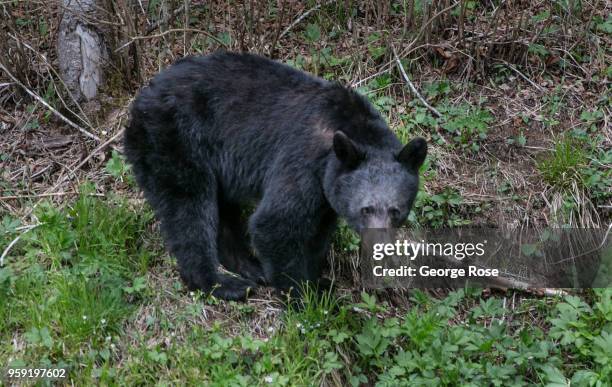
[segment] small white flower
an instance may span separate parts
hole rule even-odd
[[[116,347],[114,343],[111,343],[110,346],[110,348],[114,350]]]
[[[194,295],[196,294],[192,291],[188,294],[192,297],[196,296]]]
[[[111,336],[108,336],[104,339],[107,341],[111,341]]]
[[[274,327],[271,326],[267,328],[267,330],[269,333],[273,333],[274,331]]]
[[[83,320],[87,320],[87,316],[85,315],[83,315],[82,318]]]
[[[102,135],[105,135],[103,136],[107,135],[107,131],[103,130],[102,133]]]
[[[105,319],[101,319],[101,324],[106,324],[106,320]]]
[[[296,326],[296,328],[299,328],[297,329],[302,328],[302,324],[301,323],[297,323]]]
[[[323,312],[324,315],[327,315],[328,313],[327,309],[326,311],[325,309]]]
[[[274,379],[271,375],[267,375],[269,376],[264,377],[264,381],[269,384],[273,383]]]

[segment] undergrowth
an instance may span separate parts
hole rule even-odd
[[[35,209],[40,225],[23,234],[0,270],[0,364],[16,366],[66,366],[74,384],[146,384],[213,383],[217,385],[308,385],[325,383],[352,384],[374,383],[379,386],[415,385],[525,385],[530,384],[602,386],[612,382],[612,290],[595,290],[583,297],[569,296],[562,299],[525,300],[512,309],[501,299],[468,289],[453,292],[439,301],[418,290],[409,294],[411,309],[401,311],[373,294],[363,293],[357,302],[349,296],[329,295],[317,296],[308,290],[301,307],[282,307],[278,322],[265,330],[267,335],[253,335],[248,320],[258,313],[257,305],[230,303],[225,306],[236,314],[239,330],[228,331],[219,321],[208,326],[192,322],[206,306],[220,302],[205,294],[188,295],[180,285],[164,290],[148,272],[173,267],[168,260],[154,258],[163,254],[158,236],[150,231],[152,215],[149,209],[136,207],[119,198],[102,199],[89,195],[91,187],[85,187],[79,199],[63,209],[46,203]],[[4,245],[19,232],[19,222],[4,216],[0,238]],[[166,290],[182,301],[179,308],[168,308],[161,304]],[[155,309],[143,322],[141,311],[149,306]]]

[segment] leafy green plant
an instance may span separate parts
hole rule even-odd
[[[527,140],[522,129],[521,128],[519,135],[516,136],[512,138],[509,138],[505,141],[510,145],[515,145],[519,147],[523,147],[527,144]]]
[[[451,92],[452,88],[451,87],[451,83],[447,80],[443,80],[439,81],[435,81],[429,82],[424,85],[424,92],[430,101],[438,98],[447,96]]]
[[[612,15],[608,13],[608,17],[604,20],[600,15],[595,15],[593,20],[595,25],[595,30],[603,32],[607,34],[612,34]]]
[[[382,57],[386,52],[386,45],[380,45],[380,41],[382,40],[382,36],[380,33],[376,32],[368,35],[367,38],[367,48],[371,59],[375,61]]]
[[[450,227],[469,224],[469,220],[465,219],[461,216],[460,209],[463,204],[463,199],[457,190],[448,188],[438,194],[430,195],[423,191],[418,192],[413,212],[408,220],[414,223],[417,223],[423,226],[426,225],[436,228],[446,226]]]
[[[604,119],[604,113],[600,110],[596,109],[594,110],[585,110],[581,112],[580,118],[589,131],[595,132],[598,129],[596,125]]]
[[[116,179],[127,183],[131,186],[135,186],[135,181],[133,176],[131,173],[131,169],[125,160],[124,156],[120,155],[117,151],[113,150],[111,157],[107,162],[105,168],[106,172],[108,173]]]
[[[336,231],[334,235],[333,244],[335,248],[341,251],[348,252],[353,252],[358,251],[360,243],[360,239],[356,232],[353,231],[344,220],[341,220]]]
[[[451,106],[447,106],[440,112],[446,115],[446,121],[441,125],[452,137],[453,142],[459,145],[464,149],[475,152],[480,149],[479,141],[486,139],[489,124],[493,122],[493,117],[489,111],[476,107],[463,105],[455,107]]]
[[[397,105],[397,101],[390,95],[381,93],[381,91],[387,88],[391,83],[391,78],[387,75],[382,75],[373,79],[365,85],[358,88],[357,91],[367,97],[372,104],[380,111],[389,113],[393,107]]]
[[[405,126],[408,131],[420,130],[426,132],[431,132],[439,127],[443,128],[445,133],[450,136],[450,141],[446,141],[445,137],[435,132],[432,133],[432,140],[440,145],[449,144],[452,146],[456,145],[467,151],[474,152],[478,151],[482,140],[486,139],[489,125],[493,122],[493,117],[489,111],[475,106],[465,105],[453,106],[443,103],[437,107],[443,117],[439,118],[434,117],[428,109],[420,106],[414,106],[412,114],[408,114],[401,116]],[[445,95],[449,86],[443,82],[432,86],[431,94],[441,96]]]

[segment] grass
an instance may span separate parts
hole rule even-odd
[[[586,130],[582,129],[572,132],[565,133],[557,138],[554,142],[554,149],[539,159],[537,167],[544,181],[552,188],[554,193],[563,197],[563,205],[561,213],[561,219],[565,222],[586,206],[601,205],[609,205],[609,201],[612,196],[612,172],[609,167],[612,156],[612,152],[604,147],[601,138],[597,135],[588,135],[587,130],[597,133],[597,129],[593,127],[588,127],[589,121],[585,120]]]
[[[587,155],[583,144],[578,140],[569,136],[563,136],[556,141],[552,152],[538,163],[538,167],[544,179],[548,184],[564,189],[570,188],[575,184],[584,185],[584,179],[582,173],[586,166],[587,160]]]
[[[275,318],[258,320],[271,310],[255,303],[223,303],[205,294],[185,292],[175,277],[171,260],[152,258],[163,254],[157,233],[151,233],[152,215],[148,209],[134,206],[119,198],[102,199],[88,195],[86,186],[80,198],[64,209],[47,204],[40,206],[35,213],[42,224],[22,236],[0,271],[0,364],[66,366],[73,384],[146,384],[213,383],[217,385],[294,385],[375,383],[380,386],[415,385],[517,385],[537,384],[560,385],[603,385],[612,382],[612,289],[594,290],[583,297],[569,296],[563,299],[525,299],[510,308],[517,295],[483,296],[481,291],[469,289],[452,292],[440,300],[416,290],[408,294],[409,309],[396,307],[370,293],[315,296],[307,291],[303,307],[297,308],[275,304]],[[19,233],[17,223],[7,217],[3,218],[3,244]],[[230,314],[224,318],[209,320],[202,316],[209,312]],[[267,321],[254,332],[253,321]],[[337,243],[352,240],[342,233]]]

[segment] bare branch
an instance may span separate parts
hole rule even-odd
[[[33,91],[28,88],[11,73],[8,70],[1,62],[0,64],[0,69],[6,73],[11,79],[32,97],[42,104],[59,118],[69,125],[78,130],[86,136],[99,142],[102,140],[99,137],[91,133],[63,115],[49,104],[41,97]]]
[[[229,48],[225,43],[218,38],[212,34],[204,30],[199,29],[187,28],[179,28],[175,29],[170,29],[158,34],[147,36],[135,36],[115,50],[115,52],[121,51],[123,49],[134,43],[135,41],[151,39],[162,37],[170,33],[189,32],[201,33],[209,37],[217,42],[226,48]]]
[[[303,13],[298,17],[280,34],[279,39],[286,35],[289,31],[312,13],[317,10],[321,7],[321,4],[319,4],[314,7]]]
[[[395,60],[402,75],[412,93],[421,101],[423,105],[431,111],[436,117],[440,118],[441,114],[424,99],[424,98],[418,91],[409,78],[402,65],[396,50],[392,47],[395,58]]]
[[[4,250],[1,256],[0,257],[0,267],[4,267],[4,259],[8,254],[8,253],[13,246],[18,242],[23,235],[35,228],[41,225],[41,223],[33,225],[27,226],[21,229],[26,230],[12,240]]]

